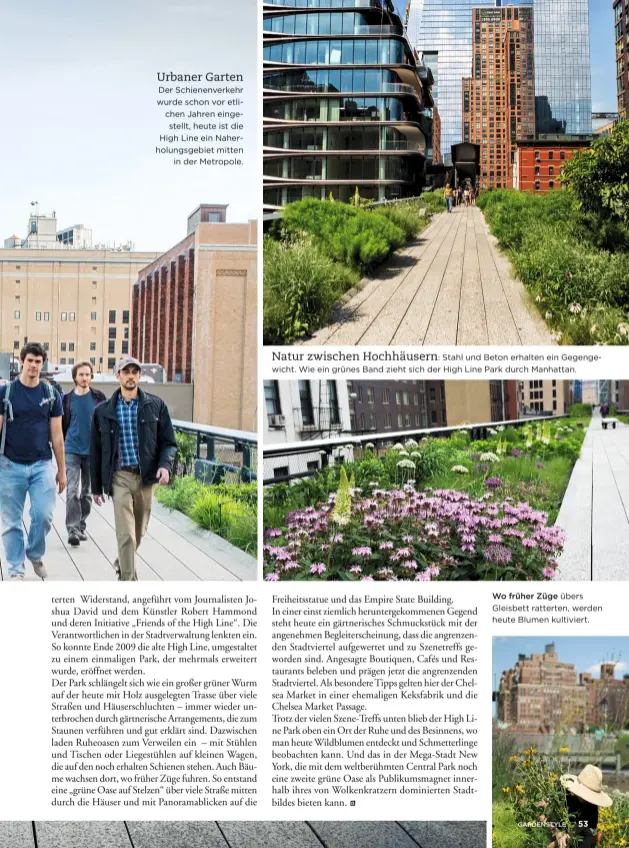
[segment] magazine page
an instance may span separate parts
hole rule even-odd
[[[0,848],[259,848],[281,844],[297,848],[621,848],[629,843],[629,682],[625,584],[629,529],[628,251],[627,4],[620,0],[518,0],[237,0],[230,4],[189,0],[78,5],[4,8],[0,60],[6,110],[0,219],[0,617],[3,745],[0,772]]]

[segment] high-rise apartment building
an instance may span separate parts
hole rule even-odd
[[[591,130],[591,107],[588,0],[520,0],[517,6],[534,8],[534,48],[536,111],[536,132],[543,133],[589,134]],[[462,79],[471,75],[473,30],[472,11],[475,7],[494,8],[506,4],[492,0],[411,0],[408,29],[411,42],[423,56],[424,63],[431,68],[435,80],[434,97],[441,119],[442,155],[446,164],[451,164],[451,146],[462,141],[463,135],[461,108]]]
[[[130,351],[131,292],[139,270],[160,254],[122,249],[94,249],[91,242],[91,231],[80,224],[58,231],[56,216],[36,214],[29,217],[28,234],[24,239],[14,236],[4,241],[5,248],[0,250],[0,351],[17,357],[26,340],[42,343],[48,352],[49,361],[55,366],[70,366],[82,360],[91,362],[96,372],[111,372],[117,360]]]
[[[473,50],[472,77],[462,79],[462,92],[463,141],[480,145],[480,187],[484,189],[512,187],[513,167],[516,139],[535,137],[534,69],[533,52],[533,9],[509,6],[494,9],[473,8]]]
[[[447,427],[446,398],[444,381],[388,381],[376,380],[368,381],[361,380],[348,382],[350,409],[351,432],[360,434],[372,432],[380,435],[393,432],[441,427]]]
[[[616,55],[617,94],[618,102],[618,111],[620,119],[626,119],[629,114],[629,4],[624,0],[614,0],[613,8],[614,12]]]
[[[264,204],[269,209],[306,197],[351,199],[357,187],[362,197],[379,200],[418,195],[423,185],[426,157],[432,144],[433,126],[430,70],[421,70],[392,0],[271,0],[264,3]]]
[[[257,233],[256,222],[228,223],[225,219],[225,207],[202,204],[189,217],[186,237],[141,270],[133,287],[132,354],[143,362],[155,362],[165,367],[167,381],[194,383],[193,421],[246,431],[256,430]]]
[[[529,380],[527,381],[519,381],[518,388],[518,407],[523,415],[538,414],[545,413],[555,415],[561,415],[567,411],[569,392],[569,382],[558,380]]]
[[[543,654],[520,655],[514,667],[502,673],[498,692],[497,707],[497,716],[499,720],[526,731],[547,732],[561,728],[574,728],[582,731],[586,724],[586,688],[578,683],[577,669],[574,665],[560,661],[552,643],[546,646]]]

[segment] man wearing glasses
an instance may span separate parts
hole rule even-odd
[[[113,564],[121,581],[137,581],[135,552],[147,530],[155,485],[168,485],[177,448],[173,427],[167,407],[161,399],[140,389],[141,363],[133,357],[125,357],[117,364],[116,373],[120,386],[109,400],[95,408],[92,423],[90,451],[91,485],[95,504],[101,507],[107,494],[113,501],[115,526],[119,555]]]

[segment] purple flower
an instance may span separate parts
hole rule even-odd
[[[493,534],[488,537],[488,542],[494,544],[498,544],[502,542],[503,540],[502,536],[499,534]]]
[[[541,469],[545,468],[544,467],[544,463],[542,462],[536,462],[536,468]]]
[[[477,463],[474,469],[475,473],[486,473],[488,469],[488,464],[486,463]]]
[[[506,565],[512,561],[512,551],[504,545],[500,544],[492,544],[485,549],[484,556],[487,561],[490,562],[501,565]]]
[[[535,548],[539,545],[537,543],[534,539],[528,538],[523,538],[521,542],[522,546],[524,547],[531,548]]]
[[[310,571],[311,573],[321,575],[326,571],[326,567],[324,563],[320,562],[319,563],[315,563],[311,565]]]
[[[266,538],[276,538],[282,536],[282,530],[275,528],[267,530],[265,534]]]
[[[379,548],[380,550],[384,550],[393,549],[394,546],[392,541],[384,541],[379,544]]]
[[[520,449],[514,448],[511,451],[511,456],[516,457],[517,457],[521,456],[522,452]]]
[[[499,488],[503,486],[503,482],[501,478],[497,477],[491,477],[487,479],[485,484],[487,489],[495,489]]]
[[[268,574],[267,575],[265,579],[270,582],[281,580],[279,574],[275,572],[272,572]]]
[[[357,575],[362,573],[362,567],[359,565],[354,565],[349,569],[351,574],[355,574]]]
[[[543,576],[547,578],[548,579],[552,579],[555,577],[557,572],[554,569],[549,566],[548,566],[543,569]]]
[[[352,548],[352,555],[356,556],[367,557],[371,556],[372,552],[371,548],[368,546],[364,546],[360,547]]]

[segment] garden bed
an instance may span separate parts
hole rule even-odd
[[[394,251],[404,246],[426,226],[438,199],[432,197],[426,202],[409,201],[384,207],[362,206],[359,197],[355,205],[309,199],[287,205],[280,220],[276,222],[264,240],[263,338],[265,344],[289,344],[312,333],[329,322],[335,305],[367,274],[373,273]]]
[[[342,465],[330,466],[308,479],[292,485],[280,484],[268,487],[264,492],[265,568],[266,580],[549,580],[556,576],[557,560],[565,540],[561,529],[554,525],[574,464],[578,458],[585,433],[584,419],[569,418],[490,429],[487,440],[471,442],[468,430],[462,429],[448,439],[425,438],[395,444],[382,455],[368,445],[360,451],[348,445]]]

